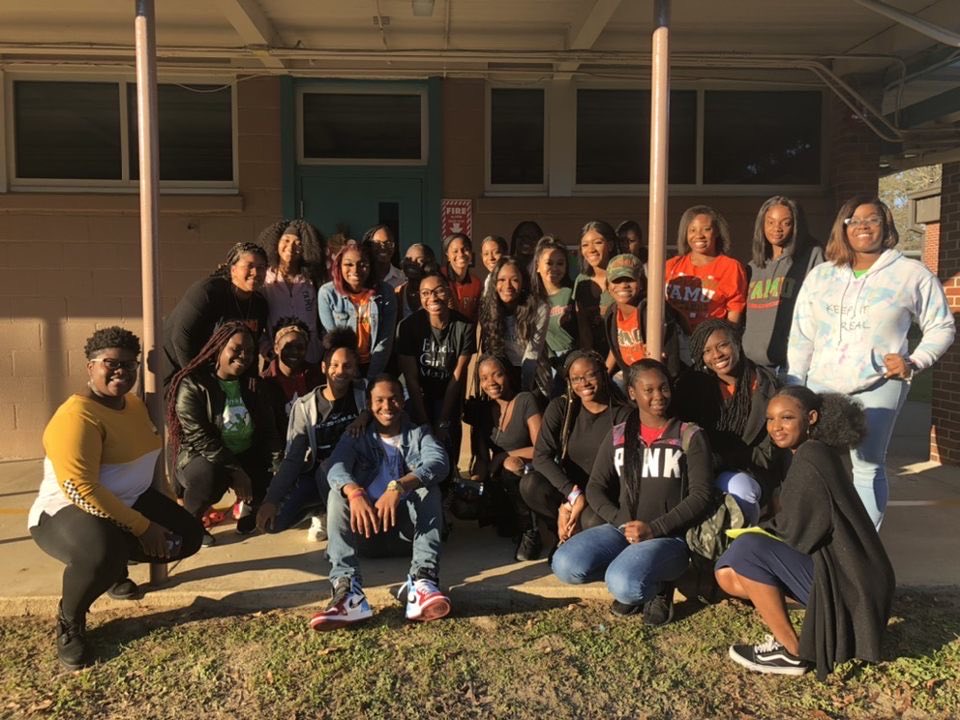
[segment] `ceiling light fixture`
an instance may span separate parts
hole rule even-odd
[[[419,17],[429,17],[433,15],[435,4],[435,0],[412,0],[413,15]]]

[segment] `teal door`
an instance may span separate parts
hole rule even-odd
[[[397,237],[397,261],[410,245],[423,241],[423,218],[422,181],[416,178],[376,177],[352,178],[337,178],[302,176],[302,216],[328,237],[342,228],[348,229],[350,237],[360,240],[367,229],[383,223],[392,228]]]

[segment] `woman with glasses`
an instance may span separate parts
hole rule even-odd
[[[385,372],[392,350],[397,319],[397,300],[395,290],[385,283],[377,281],[373,272],[374,254],[370,243],[361,244],[351,241],[344,245],[334,260],[332,271],[333,279],[321,287],[318,294],[318,306],[321,323],[325,331],[329,332],[335,327],[347,327],[357,334],[357,348],[362,378],[374,377]]]
[[[603,440],[614,425],[625,421],[629,411],[625,406],[615,403],[611,391],[610,381],[602,359],[595,352],[574,350],[567,358],[562,370],[565,392],[550,402],[545,410],[533,457],[533,470],[524,475],[520,484],[520,493],[523,500],[537,517],[542,535],[548,538],[548,556],[559,543],[564,542],[582,529],[593,527],[604,522],[588,504],[585,491],[594,460]]]
[[[392,230],[389,226],[381,224],[367,230],[362,239],[362,244],[370,247],[373,259],[372,274],[378,282],[382,282],[396,290],[406,281],[406,277],[402,271],[393,264],[396,253],[396,240]]]
[[[838,213],[826,249],[826,262],[814,268],[802,286],[796,304],[787,353],[789,383],[807,385],[813,392],[842,392],[860,401],[865,409],[867,432],[862,442],[851,451],[854,484],[873,522],[879,529],[887,502],[888,488],[885,472],[886,453],[896,418],[906,398],[913,374],[932,366],[954,341],[955,324],[942,286],[937,277],[917,261],[909,259],[895,249],[899,238],[890,209],[879,199],[859,195],[845,202]],[[916,347],[910,352],[907,337],[912,322],[920,327],[922,335]]]
[[[128,559],[147,562],[180,560],[198,551],[203,533],[202,524],[168,496],[161,451],[162,443],[142,401],[131,391],[137,379],[140,340],[127,329],[114,326],[95,331],[84,347],[88,380],[83,390],[64,401],[42,433],[45,458],[39,492],[27,518],[30,534],[44,552],[65,564],[56,634],[57,653],[62,666],[76,671],[94,660],[86,636],[86,615],[92,603],[104,593],[115,599],[136,599],[141,591],[127,575]]]
[[[434,435],[446,448],[450,456],[450,467],[455,470],[459,457],[462,432],[461,418],[467,369],[476,350],[474,326],[449,306],[451,295],[447,279],[438,273],[430,273],[420,281],[419,290],[421,308],[400,323],[397,340],[398,363],[406,385],[409,414],[417,425],[430,424]]]

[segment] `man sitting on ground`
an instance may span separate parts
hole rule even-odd
[[[447,475],[449,464],[446,452],[425,427],[416,427],[402,411],[403,391],[398,381],[389,375],[379,375],[368,384],[368,406],[373,419],[360,438],[342,437],[333,453],[327,478],[330,486],[327,511],[328,556],[331,563],[330,580],[333,586],[333,597],[327,609],[313,616],[309,624],[316,630],[334,629],[371,617],[372,611],[362,589],[358,555],[384,555],[399,542],[412,543],[412,559],[409,576],[397,596],[406,603],[406,616],[408,620],[427,621],[442,618],[450,612],[450,599],[439,590],[438,561],[441,542],[442,506],[438,483]]]

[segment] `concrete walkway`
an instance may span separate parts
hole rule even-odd
[[[165,608],[186,607],[202,597],[238,608],[264,610],[283,607],[300,607],[324,603],[329,597],[325,543],[309,543],[304,530],[292,530],[273,536],[237,536],[231,523],[213,529],[219,543],[170,568],[170,580],[161,588],[151,589],[139,603],[147,607]],[[889,463],[892,501],[881,533],[902,586],[960,586],[960,473],[960,469],[893,458]],[[532,604],[542,607],[564,604],[586,597],[609,598],[601,583],[577,587],[563,585],[553,577],[544,561],[521,563],[512,562],[513,544],[496,536],[492,528],[478,529],[475,523],[458,521],[443,551],[442,580],[455,602],[468,597],[472,606],[483,604],[502,611]],[[26,531],[26,514],[35,496],[41,472],[41,461],[0,462],[0,615],[52,614],[58,599],[62,566],[39,550]],[[408,562],[402,559],[363,560],[364,581],[372,603],[382,607],[405,576]],[[143,565],[131,566],[131,576],[137,583],[147,583],[149,567]],[[93,609],[123,606],[105,597],[97,601]]]

